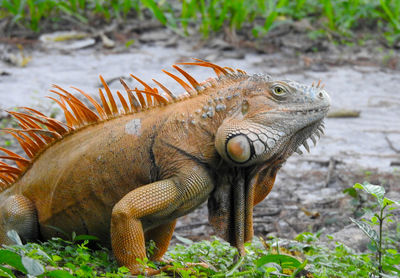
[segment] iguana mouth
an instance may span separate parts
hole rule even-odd
[[[322,119],[318,121],[313,123],[301,129],[289,140],[288,145],[285,152],[285,158],[289,157],[293,152],[295,152],[301,155],[304,152],[300,149],[302,145],[308,153],[310,150],[309,143],[306,141],[310,139],[314,146],[316,145],[317,141],[321,136],[321,134],[324,134],[324,129],[325,127]]]

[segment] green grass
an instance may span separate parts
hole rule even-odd
[[[320,244],[320,233],[315,234],[306,232],[299,235],[296,239],[283,247],[278,245],[279,239],[271,239],[267,241],[256,239],[250,244],[246,244],[247,256],[237,261],[237,251],[227,243],[217,239],[194,243],[187,239],[182,239],[183,243],[177,245],[166,254],[165,258],[173,259],[172,268],[183,277],[293,277],[297,273],[304,275],[308,272],[314,275],[308,277],[367,277],[371,274],[377,274],[376,260],[373,251],[358,254],[342,244],[336,243],[334,248],[330,249]],[[112,256],[110,251],[103,247],[99,247],[95,250],[87,248],[87,241],[67,241],[59,239],[54,239],[41,244],[33,243],[12,246],[0,250],[0,277],[7,277],[14,278],[17,273],[29,274],[39,277],[56,277],[60,278],[79,277],[124,277],[129,273],[126,267],[118,267]],[[387,248],[384,254],[384,265],[398,267],[400,260],[400,250],[393,248]],[[208,264],[209,268],[199,266],[183,269],[187,262],[194,263],[202,262]],[[387,269],[385,277],[395,277],[397,271]],[[153,262],[144,261],[144,265],[155,266]],[[399,240],[399,229],[396,236],[391,239],[394,241]],[[172,272],[161,275],[167,278]],[[5,267],[11,266],[14,272]]]
[[[345,1],[323,0],[300,0],[296,1],[280,0],[186,0],[179,1],[151,0],[111,0],[107,1],[97,0],[0,0],[1,6],[0,19],[9,19],[14,23],[36,31],[40,31],[44,20],[56,23],[67,18],[84,24],[88,24],[100,19],[106,22],[115,19],[122,21],[128,18],[136,18],[143,19],[150,14],[164,25],[174,30],[180,34],[188,34],[189,27],[194,28],[206,38],[211,34],[219,31],[226,25],[233,33],[239,30],[245,25],[253,29],[253,35],[257,37],[267,34],[270,30],[283,22],[309,19],[319,32],[326,34],[328,38],[333,34],[340,37],[345,41],[351,40],[358,31],[366,26],[384,37],[390,45],[400,40],[400,1],[394,0],[349,0]]]

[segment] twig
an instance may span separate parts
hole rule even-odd
[[[328,186],[331,180],[332,174],[336,165],[336,161],[337,162],[332,156],[329,161],[328,171],[327,176],[325,183],[325,187],[329,187]]]
[[[400,150],[394,147],[393,143],[392,142],[388,137],[386,133],[384,137],[388,144],[391,150],[392,149],[394,152],[399,153],[400,153]]]

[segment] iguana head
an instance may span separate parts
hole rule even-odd
[[[320,84],[308,86],[289,80],[273,80],[268,76],[253,75],[243,82],[240,89],[241,93],[241,98],[232,109],[236,111],[231,116],[226,118],[217,131],[215,144],[218,152],[229,163],[238,166],[248,166],[274,160],[284,161],[295,151],[301,153],[299,148],[302,144],[308,151],[309,147],[307,140],[311,139],[315,143],[323,129],[323,120],[330,106],[330,97]]]

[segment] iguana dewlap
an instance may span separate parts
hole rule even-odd
[[[178,97],[174,95],[163,85],[154,80],[166,94],[162,95],[137,77],[132,76],[143,85],[142,89],[131,89],[121,80],[128,97],[124,97],[117,91],[122,108],[118,107],[106,83],[101,78],[108,100],[100,88],[101,104],[85,93],[75,88],[93,104],[94,109],[89,108],[75,96],[56,85],[52,91],[59,96],[55,99],[64,111],[67,125],[47,117],[34,109],[24,108],[22,112],[10,112],[19,122],[21,130],[11,129],[4,130],[18,139],[28,158],[24,158],[3,148],[1,158],[13,161],[16,167],[0,162],[0,244],[10,244],[7,231],[16,230],[24,240],[45,239],[63,235],[58,232],[96,235],[106,244],[111,243],[114,254],[120,264],[128,267],[134,275],[142,271],[137,259],[146,257],[145,241],[152,240],[157,244],[151,260],[160,260],[167,249],[178,217],[187,214],[208,199],[209,219],[218,234],[235,246],[244,254],[244,242],[252,238],[252,216],[253,206],[264,199],[271,190],[277,172],[285,160],[302,145],[308,150],[307,138],[314,142],[323,130],[323,120],[330,106],[329,96],[320,84],[309,86],[286,80],[272,80],[269,76],[247,75],[244,71],[221,67],[203,60],[185,64],[212,68],[218,77],[199,83],[181,68],[174,66],[188,81],[190,85],[172,73],[165,72],[183,86],[187,93]]]

